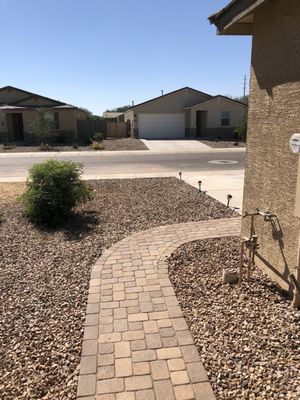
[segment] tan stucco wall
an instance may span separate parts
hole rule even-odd
[[[77,120],[86,120],[86,113],[83,112],[79,110],[60,110],[58,111],[59,115],[59,129],[63,131],[72,131],[77,132]]]
[[[196,128],[196,111],[201,110],[207,111],[207,128],[223,128],[221,124],[221,119],[222,111],[230,111],[230,125],[226,128],[233,128],[237,127],[243,118],[246,112],[246,107],[243,106],[226,99],[219,97],[206,102],[201,103],[195,106],[190,109],[189,128],[194,129]]]
[[[259,253],[256,263],[285,288],[288,288],[289,273],[297,274],[296,267],[298,263],[297,254],[299,244],[300,226],[300,220],[295,215],[295,198],[299,155],[292,155],[289,149],[289,140],[291,135],[296,132],[300,132],[300,25],[300,0],[273,0],[271,6],[269,1],[256,12],[253,29],[253,48],[252,57],[247,154],[244,199],[243,211],[253,212],[257,207],[264,211],[270,211],[278,216],[278,220],[273,228],[271,222],[263,222],[262,217],[256,217],[255,232],[258,236],[260,246]],[[243,236],[249,235],[249,221],[245,219],[243,223],[242,232]]]
[[[49,111],[53,111],[58,112],[59,116],[59,130],[64,131],[72,131],[77,132],[77,120],[86,120],[88,115],[84,112],[76,109],[67,110],[69,109],[63,110],[55,110],[49,109]],[[23,122],[24,132],[29,132],[32,123],[39,113],[35,110],[23,110],[22,112],[23,118]],[[0,112],[0,132],[7,132],[8,130],[6,118],[6,114],[12,112]],[[20,112],[16,110],[15,112]]]

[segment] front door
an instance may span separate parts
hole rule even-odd
[[[23,118],[22,113],[10,113],[8,115],[10,119],[10,123],[9,125],[11,128],[12,137],[14,141],[24,141],[23,121]]]
[[[202,137],[206,135],[207,121],[207,112],[208,111],[198,110],[196,112],[196,136],[198,137]]]

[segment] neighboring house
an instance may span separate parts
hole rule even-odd
[[[111,119],[113,118],[117,119],[120,115],[123,115],[123,112],[115,112],[105,111],[107,112],[103,112],[102,117],[103,115],[103,118]]]
[[[148,139],[182,138],[189,137],[206,137],[210,138],[223,137],[232,137],[236,128],[243,118],[247,109],[247,105],[222,96],[213,96],[188,87],[180,89],[139,104],[133,107],[124,113],[124,120],[130,128],[130,132],[131,136]]]
[[[243,212],[252,213],[258,209],[273,214],[263,218],[260,214],[255,217],[252,232],[258,236],[259,248],[255,262],[285,289],[293,290],[293,276],[300,286],[300,172],[299,155],[291,153],[290,146],[291,135],[300,131],[300,0],[235,0],[218,13],[210,17],[210,21],[216,25],[220,35],[253,35],[253,40],[248,128],[247,152]],[[243,218],[242,236],[250,236],[250,218]]]
[[[70,135],[77,135],[78,131],[77,120],[86,120],[88,116],[87,112],[71,105],[10,86],[0,88],[0,141],[17,141],[21,142],[27,139],[25,135],[29,133],[31,125],[38,115],[39,111],[43,110],[47,119],[53,121],[57,130],[62,133],[66,132]]]

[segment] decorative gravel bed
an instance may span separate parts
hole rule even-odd
[[[38,230],[23,218],[20,204],[11,200],[13,195],[23,186],[18,184],[15,191],[13,184],[8,185],[7,195],[3,196],[0,202],[0,211],[4,213],[0,226],[0,400],[31,399],[51,399],[56,400],[75,399],[86,303],[90,269],[105,247],[109,247],[132,232],[161,225],[198,220],[238,216],[231,210],[204,194],[175,178],[161,179],[105,180],[91,182],[96,194],[92,201],[78,208],[78,214],[59,231]]]
[[[139,139],[131,138],[121,138],[119,139],[108,139],[103,141],[104,147],[103,151],[122,151],[141,150],[148,150],[147,146]],[[9,149],[4,149],[2,144],[0,146],[0,153],[12,153],[19,152],[17,153],[26,152],[37,152],[41,151],[40,146],[19,146],[13,147]],[[76,151],[74,152],[83,151],[97,151],[88,146],[79,146],[76,148],[72,147],[74,146],[55,145],[46,151],[52,152],[57,151],[61,152],[64,151]]]
[[[148,150],[147,146],[140,140],[139,139],[131,138],[122,138],[120,139],[108,139],[103,141],[105,148],[106,151],[123,150]]]
[[[243,148],[246,147],[246,143],[245,142],[230,140],[199,140],[200,142],[209,146],[212,148],[234,148],[239,147]]]
[[[261,400],[282,399],[300,399],[300,311],[290,310],[290,302],[278,288],[258,269],[254,269],[250,283],[244,281],[241,292],[237,285],[222,285],[222,268],[236,266],[239,261],[239,238],[234,237],[199,241],[186,244],[175,251],[168,261],[170,277],[187,322],[193,334],[195,342],[214,389],[217,399],[257,399]]]

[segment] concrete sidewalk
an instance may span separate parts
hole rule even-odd
[[[238,170],[236,171],[217,171],[213,172],[209,171],[202,171],[195,174],[188,174],[183,177],[186,182],[193,186],[197,188],[199,187],[198,182],[199,180],[203,181],[201,187],[204,192],[205,190],[207,194],[222,203],[227,205],[227,195],[231,195],[233,196],[230,202],[230,206],[234,208],[237,212],[241,212],[242,208],[243,197],[244,177],[244,170]]]
[[[30,158],[49,157],[60,157],[71,156],[76,157],[80,156],[103,157],[107,157],[113,155],[117,155],[148,154],[167,154],[190,153],[213,153],[217,154],[226,152],[227,153],[232,153],[236,152],[243,153],[246,151],[245,148],[212,148],[196,141],[189,141],[188,143],[194,142],[197,145],[193,146],[189,145],[184,148],[177,147],[176,145],[169,147],[167,145],[157,146],[153,145],[151,150],[135,150],[127,151],[123,150],[115,151],[97,151],[93,150],[87,151],[63,151],[59,152],[55,151],[47,152],[22,152],[0,153],[0,159],[11,158],[21,158],[26,157]]]
[[[173,152],[199,152],[203,151],[207,152],[213,150],[212,148],[196,140],[188,140],[184,139],[180,140],[181,139],[175,140],[154,140],[140,139],[148,148],[152,152],[162,152],[166,153]]]
[[[169,278],[166,258],[179,246],[190,241],[209,238],[240,235],[240,220],[236,218],[214,220],[194,222],[164,226],[136,233],[124,239],[105,251],[92,269],[88,300],[77,396],[78,400],[208,400],[215,400],[214,394],[190,332],[186,323],[180,306]]]

